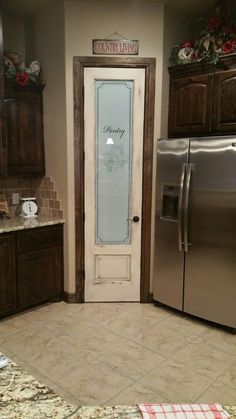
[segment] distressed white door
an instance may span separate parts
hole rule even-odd
[[[140,279],[141,235],[142,175],[143,133],[144,109],[145,69],[109,68],[84,68],[84,94],[85,170],[85,301],[89,302],[98,301],[140,301]]]

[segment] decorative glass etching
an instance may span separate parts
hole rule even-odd
[[[133,81],[118,80],[97,80],[96,82],[96,244],[119,244],[130,243],[130,223],[127,219],[131,216],[130,212],[131,190],[132,164],[132,137],[133,129],[132,125],[133,117]]]

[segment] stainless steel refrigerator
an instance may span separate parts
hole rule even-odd
[[[236,136],[234,137],[215,137],[162,140],[158,140],[157,175],[156,212],[154,287],[154,300],[182,311],[229,327],[236,328]]]

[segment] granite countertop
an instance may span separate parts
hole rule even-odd
[[[97,419],[101,418],[118,419],[141,419],[141,414],[137,406],[116,406],[112,407],[104,406],[76,406],[65,401],[46,386],[24,371],[14,362],[8,358],[9,362],[8,365],[0,370],[0,419],[44,419],[46,418],[61,419],[69,418],[74,419]],[[232,418],[236,419],[236,406],[225,406],[225,408],[230,414]]]
[[[3,233],[14,231],[27,229],[34,228],[51,225],[63,223],[66,222],[62,219],[57,219],[52,217],[46,216],[42,216],[38,215],[37,217],[24,218],[24,217],[17,216],[9,218],[1,218],[0,221],[0,234]]]
[[[140,419],[141,415],[137,406],[119,406],[113,407],[91,406],[77,406],[68,403],[58,396],[51,390],[31,375],[22,370],[22,368],[8,358],[9,362],[8,365],[0,370],[0,419],[44,419],[46,418],[61,419],[69,418],[74,419],[97,419],[101,418],[118,419]]]

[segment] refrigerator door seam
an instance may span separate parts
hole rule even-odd
[[[189,241],[188,222],[189,202],[190,184],[191,180],[191,176],[193,168],[193,166],[190,162],[187,166],[186,175],[186,181],[185,188],[186,188],[184,200],[184,251],[187,253],[189,250],[189,245],[190,245]]]
[[[181,253],[183,250],[183,243],[182,232],[183,228],[182,224],[183,216],[183,198],[184,188],[185,178],[187,165],[185,162],[182,166],[182,169],[180,179],[180,184],[179,186],[180,190],[179,194],[178,211],[178,249]]]

